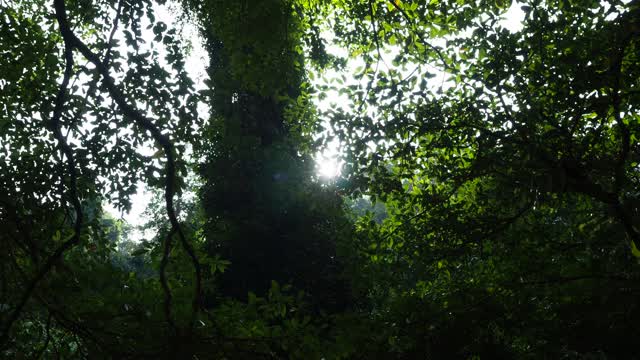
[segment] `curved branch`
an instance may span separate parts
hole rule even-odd
[[[109,74],[109,70],[96,54],[89,49],[70,29],[67,18],[64,0],[54,0],[55,7],[62,36],[72,49],[76,49],[95,66],[102,79],[107,90],[125,116],[132,118],[140,127],[149,132],[162,149],[167,160],[165,168],[166,173],[165,186],[165,194],[166,212],[171,224],[171,228],[164,242],[164,252],[161,267],[161,281],[165,296],[165,314],[169,323],[173,330],[177,330],[170,314],[171,296],[166,279],[165,271],[170,252],[173,235],[177,233],[184,249],[191,259],[194,268],[195,276],[194,296],[192,314],[192,320],[194,320],[201,304],[201,267],[194,250],[188,242],[178,221],[174,206],[173,199],[175,192],[176,169],[174,147],[167,135],[162,134],[161,130],[149,119],[142,114],[138,109],[128,103],[123,93]],[[189,333],[193,326],[193,321],[190,322]]]

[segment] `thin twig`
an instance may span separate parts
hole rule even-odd
[[[104,59],[102,62],[105,67],[109,67],[109,63],[111,59],[111,51],[113,44],[113,40],[119,24],[122,11],[123,1],[125,0],[120,0],[117,7],[112,29],[111,30],[105,51],[104,55]],[[97,83],[99,79],[99,76],[95,75],[89,84],[87,91],[83,99],[82,105],[78,107],[78,110],[75,116],[77,119],[85,111],[89,97],[92,97],[97,89]]]
[[[43,345],[34,358],[35,359],[40,359],[48,347],[51,337],[50,338],[50,333],[52,321],[52,314],[50,311],[48,314],[45,331],[45,341]]]
[[[111,51],[115,34],[118,28],[120,18],[124,0],[119,0],[117,9],[116,10],[116,14],[113,22],[113,26],[109,37],[107,43],[107,47],[105,51],[103,63],[105,67],[108,67],[109,65],[111,55]]]
[[[441,61],[445,69],[449,69],[449,66],[444,56],[439,48],[427,42],[419,31],[414,23],[405,11],[401,8],[399,6],[394,0],[387,1],[397,10],[398,10],[414,30],[414,34],[418,37],[421,42],[435,52]]]
[[[628,277],[614,274],[585,274],[587,275],[567,276],[550,277],[542,280],[522,281],[517,282],[509,284],[504,284],[514,286],[518,285],[547,285],[554,284],[565,283],[583,280],[595,280],[618,281],[622,281],[635,282],[636,280]]]

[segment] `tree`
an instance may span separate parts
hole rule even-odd
[[[205,161],[199,169],[204,182],[201,194],[207,225],[207,245],[211,254],[219,254],[233,263],[221,279],[221,294],[244,299],[250,291],[264,295],[273,281],[295,284],[296,288],[311,292],[311,297],[318,306],[343,307],[347,289],[340,278],[341,268],[336,252],[337,243],[345,226],[340,198],[314,181],[314,166],[309,146],[314,117],[303,66],[305,61],[302,38],[306,26],[295,11],[297,4],[278,0],[249,3],[232,3],[216,1],[192,4],[194,16],[198,19],[211,57],[209,66],[212,116],[206,131],[213,139],[201,151]]]
[[[359,224],[363,262],[370,270],[369,295],[392,312],[380,316],[390,323],[409,323],[392,332],[400,344],[419,354],[506,357],[602,354],[623,358],[633,354],[631,335],[637,319],[637,270],[632,254],[637,254],[638,224],[638,106],[637,89],[638,3],[562,2],[555,3],[529,2],[521,5],[525,17],[521,31],[511,32],[498,25],[504,6],[483,4],[407,3],[357,3],[361,17],[350,23],[337,23],[352,54],[365,53],[366,65],[357,74],[367,80],[364,86],[347,86],[349,95],[356,100],[352,108],[327,113],[347,153],[347,187],[384,200],[391,218],[376,227],[366,218]],[[440,48],[425,41],[426,35],[445,35],[448,48]],[[594,323],[615,330],[612,337],[600,336]],[[393,67],[384,63],[383,51],[392,51]],[[425,65],[425,57],[442,75]],[[544,319],[550,324],[532,323],[533,319]],[[480,9],[482,16],[469,16]]]
[[[184,136],[195,123],[193,109],[197,101],[193,96],[192,81],[185,75],[178,44],[170,31],[163,39],[169,50],[168,63],[174,65],[173,75],[164,71],[157,61],[158,52],[140,51],[140,16],[145,13],[153,23],[151,1],[128,5],[123,2],[76,3],[67,11],[64,1],[56,1],[52,10],[42,2],[24,4],[11,2],[3,6],[3,53],[14,59],[3,65],[3,130],[3,137],[7,142],[3,149],[3,192],[8,195],[3,204],[3,222],[15,227],[17,231],[3,239],[13,264],[5,273],[5,283],[14,283],[13,287],[4,289],[5,311],[2,317],[2,348],[8,345],[16,321],[22,319],[30,304],[38,300],[35,317],[44,312],[73,337],[86,330],[82,321],[69,320],[68,308],[56,298],[70,288],[59,283],[65,276],[80,281],[76,271],[94,267],[91,261],[78,261],[86,246],[91,252],[99,242],[100,199],[106,194],[107,185],[120,208],[126,208],[146,158],[136,152],[135,147],[152,139],[163,152],[167,213],[171,221],[172,232],[181,232],[172,205],[178,171],[183,171],[184,165],[176,162],[176,146],[160,129],[166,126],[179,126],[174,136]],[[94,339],[92,343],[84,343],[94,336],[86,335],[72,352],[97,351],[96,345],[118,354],[115,344],[122,345],[125,336],[109,339]],[[120,21],[125,24],[124,37],[134,52],[127,54],[127,68],[123,68],[121,52],[112,48]],[[148,118],[128,96],[146,100],[147,112],[158,116],[159,124]],[[97,272],[108,258],[103,257],[96,272],[112,281],[109,286],[122,286],[117,276],[109,277],[108,272]],[[159,81],[158,86],[141,93],[139,85],[153,78]],[[165,312],[170,310],[170,293],[164,280]],[[22,225],[41,218],[42,230]],[[111,305],[118,304],[118,299],[106,290],[103,294]],[[53,299],[42,299],[47,287],[55,290]],[[25,248],[20,239],[34,239],[32,249]],[[77,65],[76,53],[86,59],[86,65]],[[83,83],[82,90],[75,82],[83,77],[93,79]],[[90,35],[109,31],[108,39]],[[189,252],[190,245],[182,235],[182,246]],[[26,161],[34,165],[30,170],[21,165]],[[55,80],[63,68],[61,85]],[[154,175],[144,178],[154,185]],[[173,108],[163,108],[167,101],[172,102]],[[113,78],[112,70],[125,80]],[[146,174],[151,174],[157,169],[152,165]],[[172,239],[168,237],[165,243],[169,249]],[[88,46],[80,37],[93,41]],[[192,257],[197,272],[199,262]],[[47,320],[47,335],[51,322]],[[108,144],[114,137],[116,144]],[[107,95],[111,102],[103,101]],[[32,88],[41,90],[34,94]]]

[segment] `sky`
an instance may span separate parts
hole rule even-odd
[[[186,59],[186,68],[192,78],[196,83],[196,88],[205,88],[204,81],[206,77],[206,64],[208,64],[208,56],[203,47],[202,41],[195,26],[191,24],[178,24],[174,15],[175,11],[170,5],[155,5],[156,20],[165,22],[170,27],[181,28],[183,38],[191,43],[191,50]],[[146,235],[135,228],[144,222],[144,213],[151,199],[151,194],[141,182],[138,187],[138,192],[131,197],[132,209],[127,213],[118,211],[109,203],[104,209],[116,217],[124,220],[132,225],[134,229],[130,236],[132,241],[141,241]],[[340,154],[338,142],[333,142],[325,149],[316,155],[317,171],[321,178],[329,179],[339,175],[341,166],[339,159]],[[510,8],[505,14],[500,25],[513,32],[521,30],[524,13],[520,8],[520,4],[513,2]],[[346,106],[347,101],[336,93],[330,94],[323,102],[316,98],[315,104],[320,108],[325,108],[331,106]],[[345,55],[344,49],[339,48],[334,45],[329,45],[328,52],[335,54]],[[356,61],[352,61],[343,74],[348,76],[357,66],[362,66]],[[152,44],[154,35],[150,30],[143,31],[143,35],[148,44]],[[338,73],[327,73],[326,77],[338,76]],[[151,153],[156,150],[148,149]],[[389,60],[394,56],[390,55]],[[319,80],[320,76],[315,78]]]

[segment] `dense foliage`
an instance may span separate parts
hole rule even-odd
[[[576,358],[631,359],[640,356],[635,342],[640,335],[640,24],[640,2],[578,0],[510,2],[506,1],[296,0],[185,0],[171,4],[164,0],[0,0],[0,292],[0,356],[4,358],[178,359],[253,359]],[[125,212],[142,186],[152,191],[139,241],[131,238],[132,226],[103,210],[108,203]],[[206,79],[200,85],[186,64],[192,48],[183,24],[196,26],[207,54]],[[337,145],[344,166],[336,180],[318,177],[314,160],[319,151]],[[523,21],[507,28],[502,17],[519,9]],[[169,5],[178,21],[165,23],[156,16]]]

